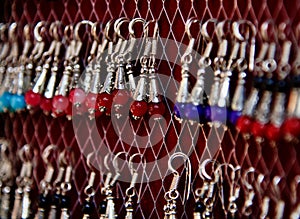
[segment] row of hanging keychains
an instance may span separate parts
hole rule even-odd
[[[71,119],[72,113],[81,114],[88,112],[91,118],[104,114],[109,116],[112,110],[117,117],[121,117],[124,104],[130,105],[130,111],[134,119],[138,119],[147,113],[151,115],[164,115],[165,107],[158,93],[155,71],[156,67],[155,60],[158,29],[157,22],[147,22],[139,17],[130,21],[126,18],[121,18],[115,21],[109,21],[104,28],[103,39],[101,43],[97,34],[97,24],[89,21],[83,21],[76,24],[74,29],[72,25],[65,26],[63,38],[59,34],[61,26],[61,22],[55,22],[50,25],[48,32],[52,40],[50,46],[46,49],[45,34],[47,26],[45,22],[39,22],[34,29],[35,42],[32,49],[30,38],[29,26],[25,25],[24,32],[25,41],[22,53],[19,57],[16,30],[18,24],[14,23],[9,26],[8,40],[5,39],[5,30],[8,25],[1,25],[1,32],[2,36],[1,65],[2,87],[0,102],[1,111],[19,112],[26,107],[31,111],[41,108],[45,113],[56,117],[65,115]],[[83,76],[83,66],[80,55],[84,47],[79,32],[81,25],[90,25],[93,41],[84,74]],[[133,77],[134,63],[131,59],[131,55],[136,46],[140,46],[139,51],[143,51],[140,57],[135,58],[140,61],[141,67],[140,78],[137,84]],[[143,23],[143,42],[138,45],[135,35],[134,24],[139,22]],[[128,39],[121,35],[120,26],[127,24],[130,35]],[[104,50],[108,50],[105,58],[107,69],[102,69],[100,63],[103,59]],[[155,23],[153,37],[148,36],[150,23]],[[100,72],[104,72],[107,70],[107,75],[104,82],[100,82]],[[113,37],[108,36],[113,26]],[[65,46],[64,58],[62,55]]]
[[[203,52],[198,61],[199,68],[194,86],[189,93],[189,66],[192,61],[192,51],[195,45],[196,38],[190,34],[190,28],[193,23],[200,23],[195,19],[189,19],[185,28],[191,40],[182,58],[182,78],[178,92],[174,109],[175,118],[180,121],[188,120],[202,124],[208,123],[217,127],[233,123],[242,133],[251,134],[260,140],[266,138],[273,141],[277,141],[283,136],[287,139],[295,139],[300,136],[299,97],[298,84],[299,78],[299,49],[291,68],[289,62],[292,43],[287,37],[287,24],[279,24],[277,31],[273,30],[274,40],[278,35],[280,42],[272,40],[268,33],[271,26],[275,27],[271,20],[262,24],[260,31],[263,41],[260,51],[255,59],[255,46],[256,28],[250,21],[242,20],[233,22],[228,20],[219,21],[212,19],[202,24],[200,32],[204,42]],[[245,102],[245,88],[246,76],[250,73],[254,75],[253,88]],[[210,92],[205,91],[205,75],[209,74],[208,68],[213,68],[214,76]],[[230,96],[230,86],[234,86],[229,82],[235,72],[237,72],[237,82],[232,96]],[[217,50],[217,54],[212,63],[211,52],[215,46]],[[218,46],[213,45],[212,35],[217,35]],[[207,28],[210,24],[214,25],[213,32],[208,34]],[[280,56],[277,67],[277,55]],[[228,40],[229,36],[232,42]]]
[[[5,140],[0,140],[1,150],[1,157],[0,161],[1,165],[0,170],[0,180],[1,184],[0,189],[0,207],[0,217],[3,219],[21,219],[33,218],[40,219],[46,218],[53,219],[59,218],[64,219],[70,218],[69,207],[70,209],[71,200],[68,194],[72,187],[71,181],[73,168],[71,158],[69,159],[69,153],[65,150],[59,154],[59,166],[57,171],[51,163],[49,158],[57,148],[56,146],[52,145],[47,146],[43,152],[42,156],[46,169],[44,178],[40,181],[39,188],[40,195],[36,197],[33,196],[34,190],[33,172],[35,161],[33,157],[33,148],[27,144],[17,151],[17,154],[22,164],[19,174],[16,173],[15,168],[16,163],[13,161],[17,158],[13,155],[9,141]],[[57,175],[55,180],[52,179],[56,171]],[[37,212],[35,213],[36,206],[38,206]],[[14,184],[18,187],[13,191],[15,187]]]

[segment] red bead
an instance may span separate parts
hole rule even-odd
[[[122,89],[123,90],[115,89],[112,93],[113,97],[114,95],[113,101],[114,105],[125,105],[128,101],[130,97],[130,92],[129,94],[128,90]]]
[[[39,105],[41,101],[41,94],[33,92],[34,91],[30,90],[26,92],[25,96],[25,100],[28,106],[29,105],[33,107],[35,107]]]
[[[69,101],[67,97],[60,95],[54,97],[52,102],[53,110],[53,111],[62,112],[66,110],[69,104]]]
[[[257,121],[255,121],[252,123],[251,130],[252,134],[256,137],[264,137],[265,135],[265,131],[266,125],[261,123]]]
[[[97,100],[97,104],[100,110],[103,111],[105,110],[106,112],[106,114],[110,114],[111,110],[111,108],[113,100],[113,95],[109,94],[105,92],[99,94]]]
[[[82,89],[78,88],[75,88],[71,90],[69,94],[69,101],[75,105],[80,105],[84,102],[86,98],[86,94],[85,93]]]
[[[281,128],[283,134],[286,135],[292,136],[295,137],[299,137],[300,135],[300,119],[296,118],[289,118],[287,119],[286,119],[282,126],[282,130]]]
[[[148,113],[150,116],[157,115],[163,115],[165,112],[165,106],[163,102],[156,103],[152,103],[152,102],[148,104]]]
[[[143,101],[135,101],[131,104],[130,109],[130,111],[134,117],[141,117],[146,113],[148,109],[148,105],[147,102]]]
[[[92,93],[88,93],[86,97],[85,105],[86,105],[88,109],[96,109],[97,107],[97,98],[98,94]]]
[[[70,102],[67,108],[66,107],[65,113],[68,119],[71,119],[72,118],[73,108],[72,110],[73,107],[71,103]]]
[[[42,97],[40,105],[40,108],[45,112],[51,112],[52,106],[52,98],[48,98]]]
[[[249,133],[251,130],[252,119],[248,116],[244,116],[246,115],[239,117],[239,119],[237,121],[236,126],[239,131],[243,133]]]
[[[278,141],[280,139],[281,135],[280,127],[278,127],[273,124],[268,124],[267,126],[266,124],[265,132],[266,138],[267,138],[272,141]]]

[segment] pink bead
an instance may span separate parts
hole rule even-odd
[[[60,95],[54,97],[52,102],[53,110],[54,111],[62,112],[66,110],[69,104],[69,101],[67,97]]]
[[[69,101],[74,104],[77,105],[77,104],[81,104],[85,101],[86,97],[86,95],[84,91],[82,89],[78,88],[75,88],[71,90],[69,94]]]

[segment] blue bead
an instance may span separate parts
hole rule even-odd
[[[9,110],[10,105],[10,101],[11,95],[10,93],[6,91],[7,92],[4,92],[0,98],[0,112],[3,112],[7,110],[8,108]]]
[[[229,120],[231,124],[235,125],[237,121],[242,114],[242,111],[235,111],[231,110],[230,112],[229,110]]]
[[[227,119],[227,108],[225,107],[211,106],[211,121],[214,122],[214,121],[219,122],[225,124]]]
[[[186,104],[187,103],[182,103],[176,102],[174,106],[174,113],[176,117],[180,119],[180,118],[183,119],[185,118],[184,113],[185,108]]]
[[[188,103],[185,108],[185,117],[191,120],[199,122],[203,122],[204,117],[205,113],[205,108],[201,105],[195,105],[191,103]]]
[[[26,103],[25,100],[24,95],[19,95],[15,94],[14,96],[13,94],[10,100],[10,105],[12,109],[12,111],[16,111],[24,109],[26,107]]]

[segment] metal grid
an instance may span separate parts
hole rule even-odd
[[[185,21],[189,18],[194,16],[204,20],[211,18],[224,19],[248,19],[258,26],[265,20],[273,18],[277,24],[283,21],[291,22],[293,26],[299,22],[300,2],[295,0],[284,0],[240,1],[236,0],[228,1],[217,0],[185,1],[168,0],[164,1],[136,0],[80,0],[72,1],[52,0],[10,0],[1,5],[4,11],[3,18],[6,22],[16,21],[23,25],[27,23],[34,24],[41,20],[51,21],[60,20],[65,24],[75,23],[85,19],[105,22],[110,19],[125,16],[130,18],[137,17],[148,19],[159,19],[161,37],[179,41],[178,46],[175,50],[179,49],[179,43],[187,43],[187,37],[183,34]],[[267,142],[259,144],[253,139],[246,140],[232,127],[225,131],[205,126],[201,127],[187,123],[179,124],[171,117],[172,103],[170,103],[168,115],[166,115],[168,124],[163,140],[149,150],[139,150],[149,159],[159,158],[167,155],[179,144],[178,150],[185,152],[194,149],[190,156],[193,166],[193,188],[199,187],[201,181],[196,172],[203,153],[209,153],[212,145],[217,145],[219,149],[215,156],[220,162],[226,162],[239,165],[244,169],[252,166],[271,178],[276,175],[283,176],[285,183],[281,184],[282,197],[288,204],[290,199],[289,184],[295,175],[300,173],[299,159],[300,151],[299,144],[280,142],[274,147]],[[109,118],[102,119],[94,123],[87,120],[75,120],[78,122],[75,131],[71,122],[63,118],[54,119],[38,113],[32,115],[27,113],[21,113],[13,116],[1,115],[1,135],[11,139],[15,150],[29,142],[39,153],[49,144],[55,144],[62,148],[70,146],[75,153],[76,159],[74,170],[73,188],[71,192],[72,197],[72,215],[81,215],[81,205],[85,197],[83,191],[88,179],[88,170],[85,157],[79,152],[90,149],[99,150],[107,144],[114,153],[123,150],[133,153],[138,149],[117,139],[127,134],[123,126],[119,126],[119,133],[116,133]],[[141,203],[136,207],[135,218],[163,218],[164,193],[168,190],[172,176],[162,177],[164,179],[142,185]],[[176,91],[176,81],[180,81],[180,67],[168,62],[160,62],[159,67],[159,72],[163,72],[170,77],[164,92]],[[160,128],[147,129],[147,117],[133,124],[134,129],[138,131],[140,135],[150,136],[145,144],[151,144],[152,139],[158,134]],[[120,216],[125,215],[125,199],[124,192],[128,183],[117,183],[116,209]],[[178,207],[178,218],[192,218],[192,212],[194,201],[193,196],[186,204]],[[43,176],[44,166],[39,158],[34,173],[35,189]],[[96,179],[97,191],[94,203],[99,203],[102,198],[99,191],[100,178]],[[151,174],[162,174],[156,165]],[[74,135],[88,136],[82,140],[77,141]],[[207,135],[213,136],[211,141],[207,142]],[[285,210],[287,214],[292,206],[288,205]],[[199,138],[194,138],[195,133],[199,134]],[[99,132],[102,140],[97,138]],[[225,217],[220,213],[218,218]],[[101,163],[99,159],[94,162]],[[175,59],[180,59],[179,54]],[[292,39],[296,39],[292,33]],[[258,213],[257,208],[254,213]]]

